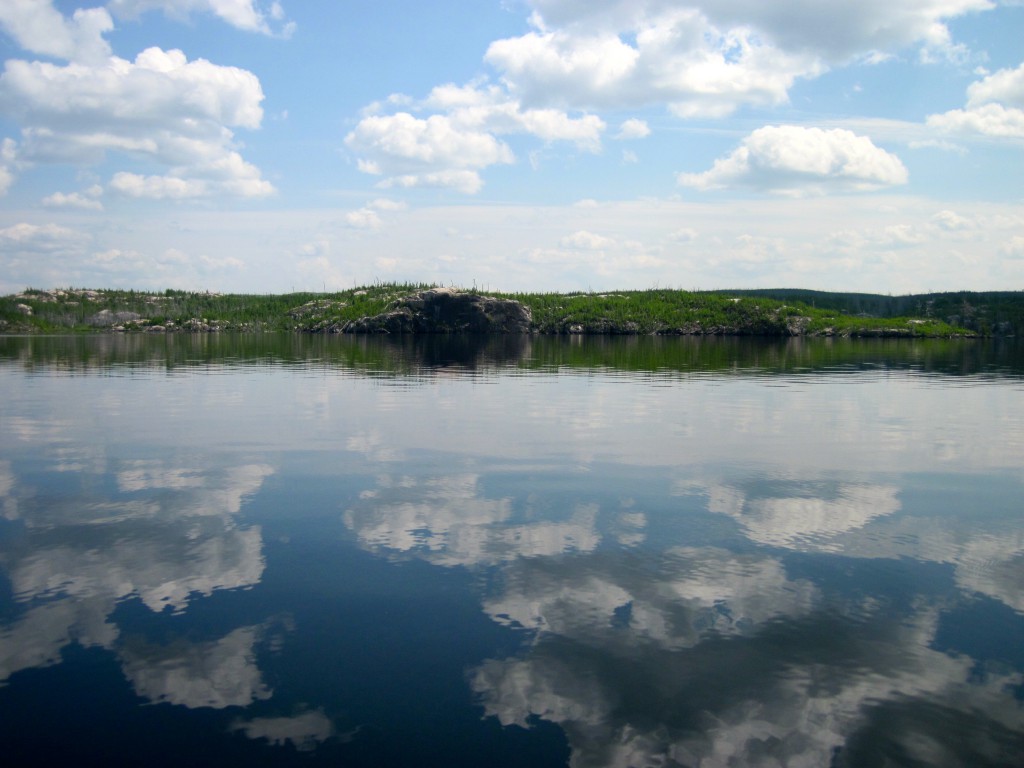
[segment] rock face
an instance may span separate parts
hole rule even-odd
[[[104,309],[86,320],[91,326],[98,327],[112,326],[118,323],[133,322],[138,322],[142,316],[134,312],[124,311],[113,312],[109,309]]]
[[[402,334],[446,333],[492,333],[517,334],[530,332],[532,317],[529,308],[514,300],[497,298],[445,288],[434,288],[405,297],[396,301],[391,309],[379,315],[364,317],[349,323],[341,330],[346,333],[379,333]]]

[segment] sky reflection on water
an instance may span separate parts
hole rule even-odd
[[[881,765],[1013,765],[1024,749],[1024,387],[1013,350],[982,353],[948,344],[808,349],[775,342],[662,349],[670,368],[651,368],[637,340],[522,344],[397,346],[384,341],[268,339],[197,366],[194,339],[4,340],[0,357],[0,515],[0,714],[12,754],[24,763],[102,756],[112,763],[282,764],[313,759],[356,765]],[[65,739],[44,739],[56,721]]]

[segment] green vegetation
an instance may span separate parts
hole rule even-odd
[[[890,317],[884,320],[850,315],[836,309],[817,309],[799,301],[786,301],[760,296],[744,296],[736,292],[692,292],[656,289],[605,294],[516,294],[512,296],[531,308],[535,325],[541,333],[600,333],[762,335],[766,336],[823,335],[945,336],[965,335],[965,331],[936,318]]]
[[[323,326],[381,312],[395,298],[429,286],[410,285],[384,285],[329,294],[299,293],[266,295],[199,292],[168,290],[161,292],[74,289],[44,290],[28,289],[17,295],[0,298],[0,333],[111,331],[269,331],[318,330],[317,325]]]
[[[1019,291],[953,292],[898,296],[871,294],[824,292],[795,289],[734,290],[731,295],[768,298],[781,301],[798,302],[817,309],[830,309],[844,314],[878,318],[892,318],[900,316],[910,316],[929,319],[942,319],[952,325],[974,331],[982,335],[1014,335],[1024,329],[1024,293]]]
[[[532,310],[534,331],[543,334],[727,335],[789,336],[799,335],[945,337],[971,335],[1013,335],[1024,326],[1024,292],[960,293],[893,297],[794,290],[696,292],[654,289],[608,293],[524,293],[492,295],[518,300]],[[279,331],[338,332],[350,321],[385,312],[395,300],[431,286],[420,284],[381,284],[331,293],[296,293],[271,295],[225,294],[168,290],[161,292],[74,289],[32,290],[0,298],[0,333],[58,333],[108,331],[141,332]]]

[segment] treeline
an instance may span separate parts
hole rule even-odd
[[[492,295],[514,299],[531,308],[534,332],[545,334],[608,334],[896,336],[1014,335],[1024,328],[1024,292],[951,293],[893,296],[786,289],[694,292],[656,289],[602,293],[521,293]],[[28,289],[18,294],[0,298],[0,333],[134,332],[287,331],[314,332],[336,331],[352,321],[387,311],[396,300],[431,286],[406,283],[366,286],[333,293],[231,294],[169,290],[157,292],[68,288],[55,290]]]
[[[756,289],[729,292],[734,295],[766,298],[783,301],[800,302],[813,308],[834,310],[845,314],[873,318],[915,317],[939,319],[953,326],[965,328],[984,336],[999,335],[1015,335],[1024,330],[1024,291],[960,292],[933,293],[897,296],[873,294],[815,291],[798,289]]]

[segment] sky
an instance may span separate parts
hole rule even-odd
[[[901,294],[938,290],[1024,290],[1024,0],[173,0],[0,0],[0,293],[54,287],[206,290],[253,293],[338,290],[381,282],[415,282],[507,292],[636,289],[798,288]]]

